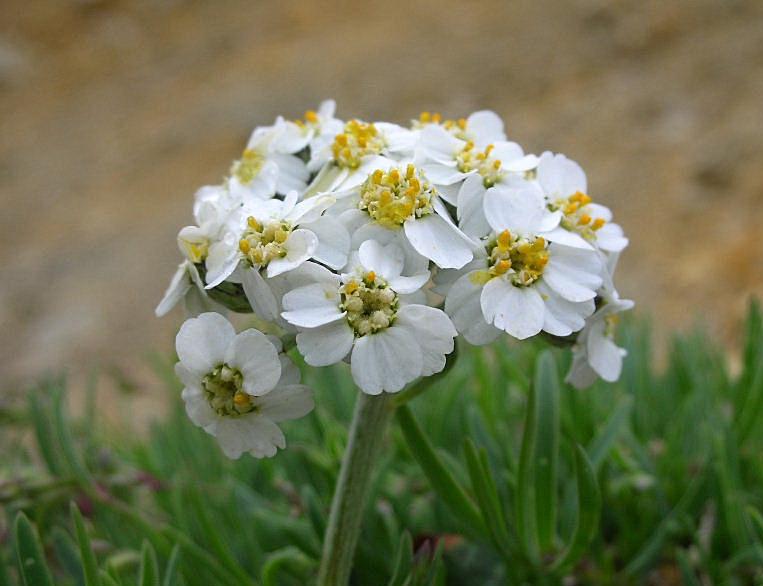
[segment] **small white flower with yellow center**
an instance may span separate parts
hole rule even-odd
[[[311,389],[299,383],[299,371],[281,351],[280,342],[252,328],[237,335],[232,325],[218,313],[203,313],[198,317],[187,320],[177,334],[176,349],[180,361],[176,364],[176,373],[184,385],[182,395],[188,416],[197,425],[216,438],[226,456],[235,459],[247,452],[258,458],[275,456],[278,448],[285,449],[285,438],[277,423],[302,417],[314,408]]]
[[[437,187],[444,199],[457,207],[458,227],[471,237],[484,237],[490,230],[483,210],[484,200],[490,189],[502,185],[509,185],[520,180],[537,165],[538,158],[533,155],[526,155],[518,144],[506,141],[491,142],[483,148],[477,147],[474,141],[462,141],[452,136],[440,127],[432,126],[423,130],[415,161],[421,163],[424,171]]]
[[[331,193],[341,190],[349,190],[362,183],[371,172],[378,168],[385,170],[394,164],[393,158],[412,154],[415,138],[411,131],[400,126],[388,123],[369,123],[354,119],[346,123],[342,131],[334,136],[332,141],[316,148],[308,165],[311,172],[319,171],[308,189],[306,196],[321,193]]]
[[[620,377],[623,359],[627,353],[624,349],[617,346],[614,340],[615,329],[620,313],[631,309],[634,305],[633,301],[620,299],[616,291],[604,294],[601,305],[592,316],[588,318],[573,347],[573,360],[565,381],[580,389],[591,386],[595,381],[597,376],[608,382],[614,382]]]
[[[620,252],[627,246],[628,242],[620,226],[612,222],[612,213],[607,207],[594,203],[587,193],[587,180],[583,169],[575,162],[562,155],[546,152],[541,155],[537,170],[537,181],[543,190],[551,209],[558,210],[563,214],[561,222],[562,227],[571,232],[578,234],[604,252]]]
[[[315,274],[315,283],[290,290],[283,298],[283,318],[298,328],[297,344],[308,365],[324,366],[340,362],[350,355],[351,372],[356,384],[366,393],[396,392],[417,378],[440,372],[445,366],[445,356],[453,351],[456,331],[448,317],[441,310],[407,301],[429,281],[429,271],[410,277],[400,276],[406,259],[403,251],[395,242],[384,246],[371,239],[363,243],[351,264],[354,271],[340,276],[325,270]]]
[[[335,269],[340,268],[346,264],[350,243],[350,237],[343,225],[335,218],[321,214],[336,201],[332,197],[320,196],[297,203],[297,192],[290,192],[284,200],[274,199],[252,201],[240,211],[241,222],[237,240],[223,239],[212,245],[207,260],[207,288],[213,288],[228,278],[239,279],[251,306],[260,317],[267,320],[275,320],[278,315],[276,299],[263,277],[270,279],[295,269],[311,258]]]
[[[334,117],[336,106],[335,100],[327,100],[322,102],[317,110],[306,110],[303,120],[285,121],[283,131],[276,141],[276,149],[281,152],[292,154],[298,153],[309,147],[312,151],[321,150],[326,144],[331,142],[336,135],[342,131],[344,123]]]
[[[197,225],[184,227],[180,231],[177,238],[178,246],[181,252],[191,263],[198,264],[204,262],[209,253],[209,248],[216,240],[220,239],[232,217],[240,206],[230,195],[225,186],[207,186],[198,190],[195,197],[194,210],[194,215]]]
[[[284,120],[279,119],[273,127],[259,127],[254,130],[240,159],[234,162],[231,168],[228,183],[231,193],[240,200],[272,198],[276,193],[285,194],[293,190],[302,193],[305,189],[309,174],[304,162],[296,156],[278,151],[278,141],[286,129]]]
[[[547,211],[541,192],[528,182],[522,189],[499,188],[486,201],[486,214],[494,233],[486,242],[484,258],[486,266],[469,271],[455,282],[447,293],[445,309],[461,332],[472,343],[486,343],[495,337],[495,332],[483,325],[489,324],[519,339],[529,338],[543,331],[562,337],[583,328],[585,318],[593,313],[596,290],[602,283],[603,268],[597,253],[581,239],[575,247],[557,244],[559,214]],[[484,323],[474,320],[480,313]]]
[[[455,226],[434,187],[415,165],[409,163],[405,166],[374,170],[357,189],[336,195],[344,199],[337,204],[338,209],[344,207],[346,211],[340,216],[344,224],[354,226],[353,240],[377,239],[383,242],[388,241],[390,231],[405,240],[421,256],[432,261],[441,268],[460,268],[472,259],[475,244]]]

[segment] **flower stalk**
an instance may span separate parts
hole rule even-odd
[[[322,555],[317,584],[321,586],[343,586],[348,583],[368,495],[368,491],[379,451],[382,445],[382,439],[394,410],[393,397],[386,393],[374,396],[359,392],[350,429],[349,436],[332,502],[330,515],[324,539]]]

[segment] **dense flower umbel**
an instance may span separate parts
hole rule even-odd
[[[507,138],[503,122],[494,112],[482,111],[453,119],[425,111],[407,127],[380,121],[340,120],[330,99],[295,121],[279,117],[271,126],[257,127],[221,185],[200,188],[193,202],[194,224],[180,230],[177,244],[184,258],[156,312],[161,316],[181,301],[192,317],[178,332],[179,375],[186,387],[183,393],[191,420],[217,437],[227,455],[271,455],[285,443],[276,422],[305,414],[312,405],[308,389],[298,386],[295,367],[281,352],[281,341],[250,329],[237,335],[222,315],[226,310],[255,312],[265,330],[289,336],[309,366],[348,362],[355,382],[364,393],[396,392],[418,378],[441,372],[459,334],[472,344],[486,344],[504,333],[521,340],[543,333],[571,344],[574,360],[567,380],[581,388],[598,377],[612,381],[619,376],[623,353],[613,340],[613,319],[633,304],[620,298],[613,283],[617,258],[629,242],[608,208],[593,201],[582,167],[563,155],[546,152],[537,157]]]

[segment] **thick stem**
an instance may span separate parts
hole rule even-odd
[[[385,393],[375,396],[359,392],[348,440],[332,502],[329,520],[326,529],[317,586],[344,586],[348,583],[367,499],[371,478],[384,435],[394,407],[390,395]]]

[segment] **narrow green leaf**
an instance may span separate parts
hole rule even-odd
[[[593,467],[588,459],[585,450],[579,445],[575,443],[575,462],[578,497],[578,507],[576,524],[570,541],[565,551],[552,566],[552,570],[562,572],[576,564],[584,554],[588,546],[597,533],[601,508],[601,496]]]
[[[536,562],[539,558],[535,508],[535,492],[534,488],[535,470],[533,465],[536,430],[535,403],[535,386],[531,385],[528,392],[524,427],[517,473],[517,482],[515,504],[516,529],[525,552],[530,559]]]
[[[84,585],[84,574],[78,546],[69,534],[63,528],[56,526],[51,529],[48,540],[52,546],[58,564],[64,571],[69,576],[79,585]]]
[[[626,427],[633,403],[631,397],[625,397],[619,404],[599,432],[588,445],[587,452],[593,468],[597,471],[609,453],[622,430]]]
[[[40,400],[39,396],[40,390],[35,390],[28,394],[28,405],[30,417],[34,426],[35,437],[40,453],[50,473],[55,477],[61,477],[64,473],[63,468],[57,447],[52,435],[52,426],[47,411],[47,403]]]
[[[162,586],[176,586],[179,579],[179,571],[178,573],[180,554],[180,547],[177,543],[173,548],[169,559],[162,584]]]
[[[25,586],[53,586],[51,575],[44,555],[43,548],[36,529],[22,511],[16,516],[14,531],[19,569]]]
[[[484,450],[479,453],[471,438],[467,438],[464,443],[464,451],[471,482],[477,501],[482,513],[484,522],[490,532],[493,542],[498,550],[505,555],[509,554],[511,548],[510,539],[506,525],[505,516],[492,474],[486,462],[486,454]]]
[[[557,511],[557,478],[559,443],[559,381],[555,362],[552,353],[546,350],[537,358],[534,378],[536,403],[535,445],[534,450],[535,478],[535,494],[536,525],[539,545],[542,553],[553,549],[555,540]]]
[[[142,546],[140,569],[139,570],[139,578],[138,582],[139,586],[160,586],[160,581],[159,577],[158,564],[155,551],[152,545],[145,539]]]
[[[71,518],[74,526],[81,557],[85,586],[100,586],[101,583],[98,574],[98,567],[96,558],[91,546],[90,540],[86,530],[82,516],[76,504],[71,501],[70,508]]]
[[[465,526],[485,535],[486,530],[478,509],[437,455],[429,440],[418,425],[410,409],[406,404],[395,409],[400,427],[409,449],[427,477],[432,487],[451,511],[455,515],[463,522]]]
[[[406,579],[410,573],[413,559],[413,548],[412,537],[408,531],[404,531],[399,541],[395,557],[395,563],[390,581],[387,586],[405,586]]]
[[[53,426],[55,431],[55,437],[66,465],[67,470],[81,482],[84,484],[90,482],[91,478],[90,473],[85,466],[75,447],[71,432],[70,424],[67,417],[65,402],[65,391],[63,386],[56,388],[52,394],[51,404],[52,406]]]

